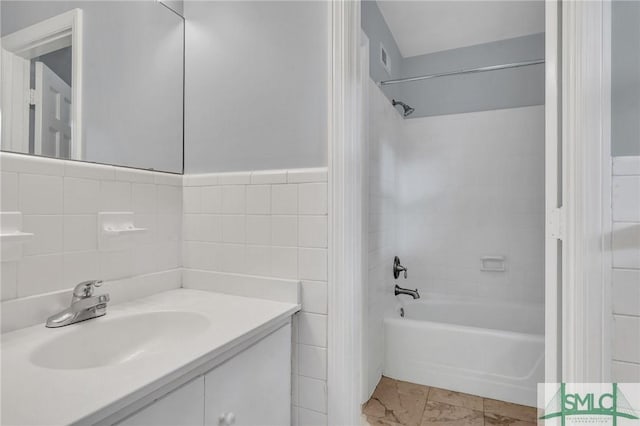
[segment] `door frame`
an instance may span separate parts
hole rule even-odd
[[[578,2],[546,0],[547,53],[546,102],[546,236],[545,306],[548,311],[546,317],[545,381],[564,381],[593,382],[610,381],[611,337],[611,162],[610,129],[610,61],[611,5],[609,1]],[[357,241],[363,230],[355,224],[363,210],[361,195],[364,179],[358,159],[362,155],[364,142],[361,130],[363,107],[359,100],[361,87],[359,63],[360,2],[335,0],[331,7],[331,67],[329,90],[329,210],[328,357],[328,424],[359,424],[361,412],[363,305],[362,248]]]
[[[28,61],[32,58],[66,47],[71,46],[72,52],[72,80],[71,84],[72,98],[72,106],[71,110],[72,120],[71,130],[72,136],[70,155],[72,159],[81,159],[84,151],[82,128],[82,81],[83,45],[82,10],[77,8],[44,20],[5,36],[1,40],[2,47],[15,56],[18,62],[21,58]],[[30,101],[30,92],[23,87],[16,91],[12,91],[11,105],[22,108],[28,108]],[[19,69],[13,67],[6,69],[10,74],[6,80],[13,81],[13,74],[17,72],[28,74],[16,77],[29,83],[29,66]],[[28,147],[28,131],[19,133],[20,142],[11,141],[11,147]],[[5,123],[13,123],[12,107],[3,111]],[[3,138],[9,136],[3,131]]]
[[[363,86],[360,53],[361,33],[359,1],[331,1],[330,56],[328,158],[329,186],[328,325],[328,396],[328,425],[358,425],[361,421],[363,351],[362,347],[363,327],[363,229],[361,220],[363,212],[363,195],[365,181],[363,125],[364,121],[362,95]]]
[[[562,298],[562,380],[566,382],[609,382],[611,378],[611,343],[612,339],[611,288],[612,263],[611,258],[611,157],[610,112],[611,82],[610,78],[611,2],[606,0],[585,2],[562,2],[562,180],[563,203]]]
[[[562,323],[560,319],[562,298],[561,287],[562,279],[557,272],[562,263],[562,229],[561,216],[562,212],[561,167],[562,158],[560,129],[561,123],[561,81],[562,73],[560,53],[561,30],[561,1],[550,0],[546,2],[545,21],[545,382],[560,382],[561,362]]]

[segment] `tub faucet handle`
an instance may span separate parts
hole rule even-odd
[[[395,256],[394,261],[393,270],[393,274],[395,279],[398,279],[401,272],[403,272],[404,278],[407,279],[407,268],[401,264],[401,262],[398,256]]]

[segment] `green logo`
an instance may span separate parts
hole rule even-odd
[[[593,416],[607,416],[612,418],[613,425],[616,426],[618,418],[622,418],[634,420],[640,419],[637,415],[636,411],[631,405],[625,396],[619,389],[617,384],[613,382],[611,391],[602,393],[593,392],[589,393],[571,392],[567,392],[566,384],[562,383],[559,389],[546,407],[546,412],[556,410],[540,417],[541,420],[560,418],[561,425],[565,426],[566,418],[572,416],[582,416],[585,422],[593,422]]]

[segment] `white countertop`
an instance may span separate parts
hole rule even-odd
[[[137,400],[173,382],[178,378],[201,366],[224,360],[224,356],[239,345],[260,339],[279,324],[284,324],[291,315],[300,309],[298,305],[187,289],[178,289],[110,307],[106,316],[56,329],[46,329],[43,324],[14,331],[1,335],[2,377],[2,425],[63,425],[75,423],[94,423],[109,416]],[[95,368],[77,369],[53,369],[40,367],[31,361],[32,355],[38,347],[73,331],[78,327],[89,327],[97,322],[150,312],[161,311],[193,312],[205,316],[209,321],[207,327],[196,335],[187,337],[178,344],[156,345],[153,351],[144,352],[125,362]],[[128,332],[123,328],[123,337]]]

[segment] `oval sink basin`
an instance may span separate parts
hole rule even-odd
[[[52,369],[86,369],[118,364],[138,359],[146,355],[159,352],[177,342],[196,336],[208,328],[209,320],[204,316],[197,313],[176,311],[162,311],[137,314],[114,318],[107,316],[90,320],[59,329],[53,329],[52,333],[64,331],[60,336],[37,347],[30,357],[30,361],[37,366]]]

